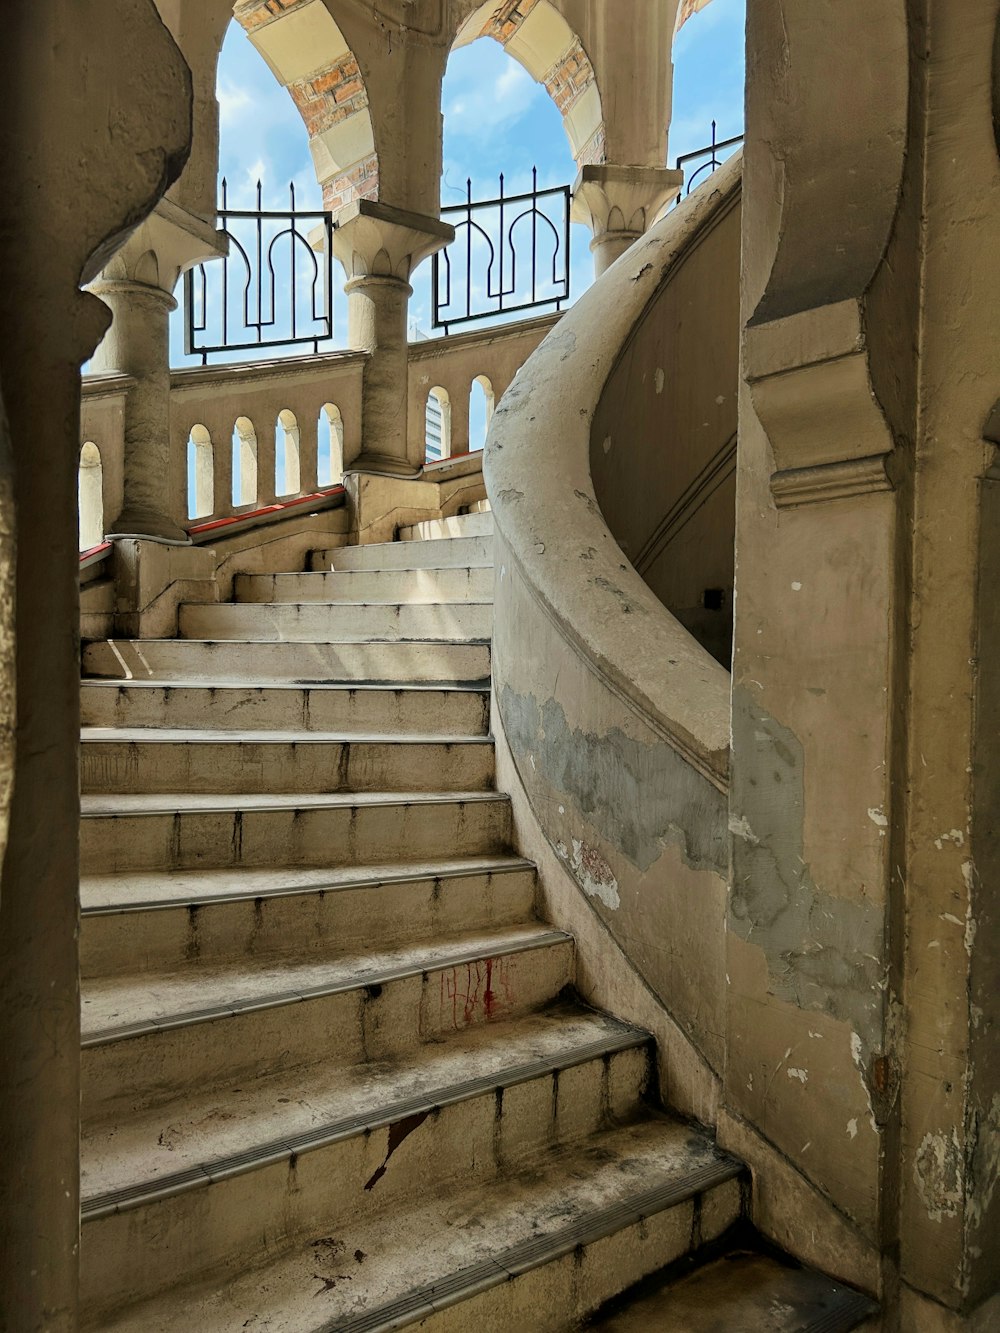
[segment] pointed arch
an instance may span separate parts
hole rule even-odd
[[[323,190],[324,207],[335,214],[346,205],[360,198],[375,200],[379,194],[378,158],[367,89],[357,58],[323,0],[283,0],[279,9],[267,0],[243,0],[235,6],[235,17],[278,81],[287,88],[306,125],[314,168]]]
[[[489,37],[501,45],[538,82],[542,83],[561,113],[565,130],[578,166],[605,162],[606,138],[601,95],[594,67],[581,41],[551,0],[506,0],[498,5],[495,0],[486,0],[461,24],[453,48],[465,46],[481,37]]]

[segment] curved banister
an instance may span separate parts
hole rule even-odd
[[[575,305],[522,368],[494,414],[484,457],[484,473],[503,550],[563,636],[614,693],[629,704],[689,763],[721,791],[727,786],[730,728],[730,675],[667,611],[630,564],[610,532],[596,500],[590,472],[591,427],[607,381],[630,334],[705,229],[740,189],[743,159],[739,155],[722,166],[704,186],[656,224]]]

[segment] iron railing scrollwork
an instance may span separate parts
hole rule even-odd
[[[207,363],[210,355],[307,345],[316,351],[334,336],[333,300],[332,217],[328,212],[297,209],[294,182],[289,187],[289,208],[277,211],[263,210],[261,181],[256,183],[256,210],[229,209],[227,182],[223,179],[218,217],[220,229],[229,242],[228,254],[220,261],[199,265],[185,274],[185,351]]]
[[[529,192],[507,195],[503,173],[499,178],[499,195],[493,199],[473,201],[471,179],[467,181],[466,202],[441,209],[442,219],[455,227],[456,239],[432,259],[432,324],[448,333],[451,327],[496,316],[548,307],[560,310],[570,297],[570,186],[539,189],[535,167]]]
[[[675,166],[679,170],[683,169],[686,163],[706,159],[688,178],[685,185],[685,195],[689,194],[700,176],[713,173],[724,161],[717,154],[735,147],[743,142],[744,135],[740,134],[721,141],[716,139],[717,123],[713,120],[711,124],[711,142],[707,145],[677,157]]]

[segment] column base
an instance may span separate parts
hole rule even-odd
[[[125,509],[109,527],[105,535],[107,540],[133,539],[156,542],[162,544],[178,546],[190,546],[193,542],[187,531],[167,517],[154,512],[137,509]]]

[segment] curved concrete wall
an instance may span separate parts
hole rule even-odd
[[[605,386],[594,421],[590,459],[595,495],[611,532],[640,575],[672,614],[728,669],[732,654],[736,454],[739,370],[741,206],[738,191],[706,221],[631,334]]]
[[[495,724],[504,737],[531,809],[552,848],[588,904],[704,1063],[717,1074],[723,1057],[725,912],[728,869],[726,800],[730,711],[728,674],[666,609],[629,564],[598,507],[590,472],[591,435],[603,393],[632,332],[665,290],[708,220],[730,209],[739,190],[740,162],[733,161],[622,257],[563,319],[521,370],[497,410],[487,443],[484,470],[495,516],[497,580],[494,648]]]

